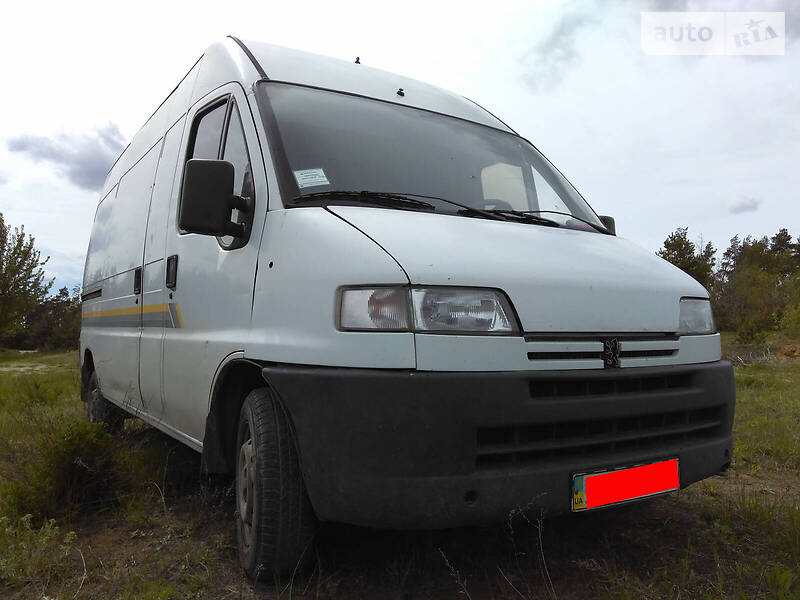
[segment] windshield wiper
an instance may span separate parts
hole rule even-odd
[[[564,215],[582,222],[603,233],[609,233],[608,230],[573,214],[559,211],[543,210],[530,210],[522,211],[510,209],[480,209],[448,199],[440,197],[411,193],[401,193],[364,190],[359,191],[351,190],[331,190],[297,196],[292,201],[294,205],[299,205],[309,200],[337,199],[363,203],[401,208],[420,209],[428,211],[437,211],[433,204],[417,199],[422,198],[440,201],[461,208],[457,214],[478,216],[493,220],[524,222],[553,227],[563,227],[557,221],[539,216],[540,213],[546,213]]]
[[[340,199],[383,206],[392,206],[400,208],[405,207],[435,211],[435,206],[432,204],[406,196],[406,195],[364,190],[360,191],[338,190],[333,190],[302,195],[295,197],[292,202],[295,204],[300,204],[307,200],[322,199]]]
[[[462,208],[458,213],[467,213],[493,220],[509,220],[506,216],[479,209],[444,198],[412,193],[379,192],[366,190],[359,191],[333,190],[301,195],[293,199],[293,204],[299,204],[306,200],[321,199],[342,199],[388,206],[415,208],[435,211],[436,207],[432,204],[415,198],[423,198],[436,200]]]
[[[592,227],[598,231],[602,233],[610,234],[610,231],[603,226],[600,226],[596,224],[570,213],[560,211],[546,210],[538,210],[534,211],[530,210],[528,211],[517,211],[526,214],[532,214],[530,215],[545,213],[553,214],[557,214],[567,216],[582,222]]]
[[[532,214],[529,213],[533,211],[521,211],[510,209],[488,209],[487,212],[513,217],[517,220],[523,222],[536,224],[553,227],[559,227],[562,225],[554,220],[549,219]]]
[[[436,200],[455,206],[459,207],[463,210],[457,212],[460,214],[470,214],[480,216],[492,220],[501,220],[505,221],[509,220],[505,216],[494,213],[491,211],[480,209],[445,198],[433,196],[411,193],[401,193],[396,195],[407,197],[412,196],[410,197],[424,198]]]

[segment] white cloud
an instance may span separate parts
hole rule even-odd
[[[580,54],[577,45],[577,39],[581,31],[599,22],[593,11],[567,9],[569,10],[558,15],[548,33],[520,58],[526,84],[534,91],[546,93],[554,88],[566,75],[570,69],[574,70],[580,58]]]
[[[748,213],[757,211],[762,202],[762,200],[752,197],[742,196],[738,201],[730,206],[729,212],[733,214]]]

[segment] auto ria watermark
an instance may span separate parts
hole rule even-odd
[[[641,42],[644,53],[654,55],[785,55],[785,12],[684,12],[641,12]]]

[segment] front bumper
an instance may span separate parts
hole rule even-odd
[[[296,430],[305,482],[319,519],[390,528],[409,529],[456,526],[504,521],[515,509],[554,514],[570,510],[572,474],[646,463],[666,458],[679,457],[681,488],[716,473],[730,464],[735,391],[731,365],[724,360],[711,363],[666,367],[544,372],[432,372],[273,365],[264,367],[263,376],[281,395]]]

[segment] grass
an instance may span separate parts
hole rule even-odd
[[[739,460],[758,467],[768,467],[776,471],[787,470],[796,472],[800,467],[800,380],[800,360],[766,363],[757,363],[749,367],[737,370],[737,384],[738,402],[736,415],[738,435],[734,454]]]
[[[27,515],[13,522],[6,517],[0,517],[0,548],[4,549],[0,557],[0,581],[6,582],[12,586],[24,586],[42,584],[46,586],[48,582],[56,578],[66,578],[68,574],[68,559],[75,537],[75,532],[63,533],[53,520],[44,521],[39,528],[32,526],[32,515]]]
[[[737,399],[734,458],[731,471],[665,497],[609,510],[540,520],[536,514],[523,514],[506,526],[423,532],[389,532],[326,524],[318,534],[313,570],[291,580],[251,584],[237,566],[233,525],[234,501],[230,483],[200,478],[198,455],[142,423],[129,420],[123,432],[113,438],[85,421],[75,354],[22,354],[0,350],[0,598],[176,599],[183,598],[514,598],[703,599],[708,598],[800,600],[800,359],[781,356],[779,339],[772,347],[741,347],[726,335],[725,353],[736,361]]]

